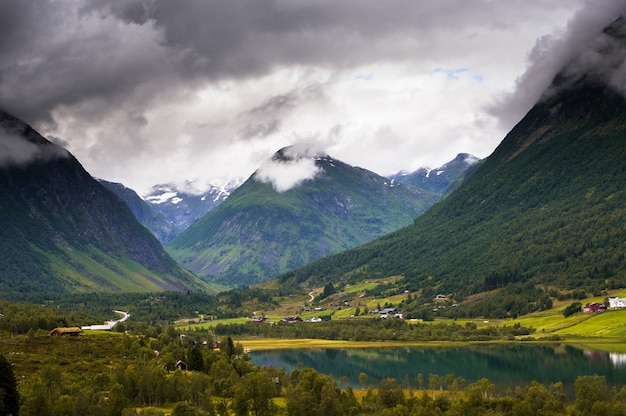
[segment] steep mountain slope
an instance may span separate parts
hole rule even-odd
[[[472,155],[465,153],[460,153],[451,161],[436,169],[422,168],[410,173],[405,172],[401,172],[389,178],[399,182],[408,184],[414,187],[443,195],[457,179],[462,178],[469,168],[480,162],[480,159]]]
[[[188,228],[193,222],[204,215],[225,200],[236,186],[221,187],[213,186],[201,193],[188,191],[172,184],[166,184],[164,185],[155,185],[149,194],[144,196],[144,199],[154,211],[164,216],[176,229],[176,235]]]
[[[279,280],[284,284],[294,283],[321,284],[350,278],[355,280],[384,276],[404,276],[400,286],[422,294],[425,301],[438,293],[450,294],[459,299],[470,294],[527,282],[542,284],[562,290],[580,288],[589,293],[600,293],[605,288],[626,286],[626,100],[615,86],[624,65],[625,28],[621,18],[608,28],[591,46],[596,59],[591,67],[589,51],[566,66],[557,76],[542,98],[507,136],[498,147],[455,192],[415,221],[413,225],[352,250],[329,257],[284,275]],[[500,305],[510,311],[511,305]]]
[[[174,239],[179,232],[175,226],[162,214],[153,209],[152,205],[146,202],[133,190],[120,183],[115,183],[100,179],[97,179],[99,183],[122,199],[129,208],[139,222],[149,230],[162,244],[166,244]]]
[[[285,192],[278,192],[268,183],[261,182],[257,171],[225,201],[195,223],[172,242],[167,248],[168,252],[183,265],[206,279],[232,285],[247,284],[263,281],[328,254],[337,252],[360,244],[409,224],[439,198],[436,194],[416,190],[401,184],[393,185],[390,180],[368,171],[350,166],[327,156],[312,158],[320,174]],[[282,150],[274,156],[275,163],[290,163],[295,161]]]
[[[178,266],[149,232],[139,224],[125,204],[91,177],[71,154],[46,140],[26,124],[0,110],[0,187],[3,193],[0,203],[0,290],[26,292],[185,290],[207,288],[206,284]]]

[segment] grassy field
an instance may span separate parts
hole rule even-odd
[[[575,335],[588,337],[617,338],[622,339],[626,342],[626,310],[611,310],[602,313],[588,314],[592,315],[587,319],[582,320],[575,325],[570,326],[554,331],[556,334],[568,336],[569,335]]]
[[[462,325],[470,322],[478,327],[498,325],[518,325],[535,329],[533,334],[524,338],[524,342],[535,341],[554,341],[556,336],[562,342],[599,346],[604,350],[615,352],[626,352],[626,310],[610,310],[605,312],[587,313],[581,312],[565,318],[562,310],[574,301],[555,302],[555,307],[546,311],[538,312],[514,319],[495,320],[478,318],[474,319],[439,319],[423,323],[444,323]],[[362,314],[366,307],[371,310],[387,303],[396,305],[409,295],[405,293],[391,295],[383,298],[365,297],[366,290],[386,282],[382,280],[373,280],[368,282],[347,287],[323,304],[320,311],[306,310],[310,306],[310,295],[286,296],[278,299],[279,306],[271,310],[256,312],[256,316],[265,315],[269,322],[277,322],[286,316],[297,315],[304,320],[314,317],[329,317],[333,319],[350,319],[355,313],[358,306]],[[371,343],[319,340],[267,340],[259,339],[245,340],[241,339],[244,348],[253,349],[310,348],[321,347],[325,348],[360,347],[390,345],[390,342]],[[238,324],[250,322],[251,316],[231,319],[216,320],[199,324],[183,320],[177,325],[181,328],[209,330],[219,324]],[[603,303],[605,296],[579,300],[583,304],[590,302]],[[611,292],[610,296],[626,297],[626,290]],[[313,296],[321,292],[324,288],[314,288],[310,290]],[[373,319],[371,315],[363,315],[351,319]],[[350,306],[343,305],[344,299],[349,302]],[[421,319],[409,322],[422,323]]]
[[[437,346],[458,345],[458,342],[436,341],[424,342],[420,343],[414,342],[382,341],[349,341],[316,339],[264,339],[259,338],[249,339],[244,338],[238,340],[246,350],[253,351],[260,351],[301,348],[368,348],[387,347],[391,346],[396,347],[425,345],[423,346]]]

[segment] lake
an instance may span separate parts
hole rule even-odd
[[[289,373],[296,368],[310,367],[321,373],[333,375],[338,381],[343,377],[347,377],[348,383],[354,388],[360,388],[358,378],[361,371],[367,375],[368,385],[377,385],[383,378],[394,378],[404,386],[407,377],[411,387],[418,389],[417,377],[421,372],[426,388],[430,374],[444,375],[453,374],[457,377],[463,377],[468,385],[484,377],[494,384],[499,392],[503,393],[518,386],[527,386],[533,379],[546,386],[561,380],[568,395],[572,395],[574,382],[579,375],[604,375],[610,385],[619,388],[626,384],[626,354],[618,354],[588,351],[564,345],[544,346],[515,344],[451,347],[405,347],[326,349],[300,349],[265,351],[252,351],[251,356],[253,364],[283,368]]]

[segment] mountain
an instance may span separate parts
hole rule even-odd
[[[256,172],[226,200],[192,225],[167,246],[168,252],[185,267],[207,280],[230,285],[246,285],[270,279],[285,271],[298,267],[326,255],[359,245],[409,224],[419,215],[438,200],[438,195],[402,184],[397,184],[372,172],[351,166],[326,156],[293,155],[288,147],[276,153],[272,160],[276,167],[288,169],[300,163],[308,163],[316,170],[317,175],[286,191],[278,192],[271,183],[264,182],[261,169]],[[291,177],[295,171],[288,171],[282,176]]]
[[[442,195],[460,178],[472,167],[480,162],[480,159],[472,155],[465,153],[460,153],[451,161],[436,169],[422,168],[410,173],[406,172],[401,172],[391,176],[390,179],[398,182],[405,183],[417,188],[433,192]]]
[[[208,286],[178,265],[163,249],[159,242],[138,222],[124,203],[90,176],[70,153],[45,139],[25,123],[0,110],[0,186],[3,192],[0,202],[0,290],[10,292],[130,291],[175,290],[206,290]]]
[[[174,239],[179,232],[177,227],[160,212],[157,212],[152,205],[143,200],[136,192],[120,183],[109,182],[98,178],[99,183],[122,199],[129,208],[139,222],[151,232],[162,244],[166,244]]]
[[[162,184],[153,186],[150,193],[142,198],[151,206],[153,210],[162,215],[176,228],[178,234],[190,226],[195,221],[224,201],[237,186],[235,185],[229,185],[225,187],[214,186],[210,186],[208,190],[201,192],[195,190],[185,189],[174,184]]]
[[[460,301],[476,293],[488,292],[490,305],[479,312],[486,315],[511,316],[514,310],[543,307],[537,303],[540,296],[567,298],[575,293],[602,295],[604,290],[626,287],[626,103],[623,93],[623,66],[625,62],[626,30],[624,20],[620,18],[610,26],[577,58],[568,63],[555,77],[551,85],[536,104],[467,180],[445,199],[419,218],[410,226],[359,247],[321,260],[281,276],[280,284],[322,285],[329,282],[354,281],[389,276],[403,276],[395,290],[411,290],[421,302],[428,302],[440,292]],[[519,293],[536,293],[534,297],[524,298]]]

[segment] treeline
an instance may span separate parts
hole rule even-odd
[[[215,295],[198,292],[115,293],[68,293],[64,294],[38,293],[0,293],[0,313],[14,320],[22,320],[23,316],[29,318],[18,327],[27,329],[16,333],[25,333],[29,328],[51,329],[57,326],[85,325],[119,318],[112,310],[121,310],[130,312],[132,319],[124,327],[139,328],[158,325],[165,326],[184,317],[194,318],[219,319],[251,315],[252,311],[248,309],[252,303],[257,308],[270,308],[278,305],[274,298],[283,294],[281,292],[255,288],[241,288]],[[33,326],[31,321],[43,314],[48,324]],[[54,319],[48,318],[59,316],[59,324],[54,324]]]
[[[351,387],[308,368],[298,368],[289,373],[282,369],[255,366],[249,362],[241,347],[228,337],[221,339],[220,350],[213,349],[205,336],[182,337],[171,327],[154,338],[114,334],[66,339],[53,339],[49,337],[20,337],[19,348],[25,351],[18,356],[8,355],[14,362],[2,375],[14,372],[18,379],[19,416],[59,415],[102,416],[162,416],[169,413],[174,416],[283,415],[289,416],[380,415],[387,416],[416,415],[626,415],[626,388],[610,390],[604,376],[581,376],[575,382],[575,399],[567,398],[561,383],[545,386],[536,382],[502,393],[485,378],[469,384],[463,379],[452,375],[417,375],[415,381],[421,390],[416,391],[392,378],[384,379],[376,386],[367,384],[367,374],[361,373],[358,380],[366,392],[357,394]],[[15,379],[0,378],[0,390],[15,384]],[[187,366],[186,371],[181,368],[181,360]]]
[[[19,334],[25,334],[33,330],[50,330],[57,327],[79,326],[91,323],[99,323],[93,315],[78,311],[72,312],[61,311],[55,307],[47,307],[40,305],[15,303],[0,300],[0,332],[7,332],[14,335]]]
[[[272,338],[311,338],[335,340],[370,341],[392,340],[397,341],[481,341],[505,339],[531,334],[534,330],[519,325],[478,327],[473,323],[468,323],[464,325],[444,323],[410,323],[401,319],[390,318],[388,319],[358,319],[325,321],[313,323],[305,322],[270,324],[266,323],[262,324],[251,322],[243,324],[217,324],[214,330],[215,334],[221,336],[252,336]]]

